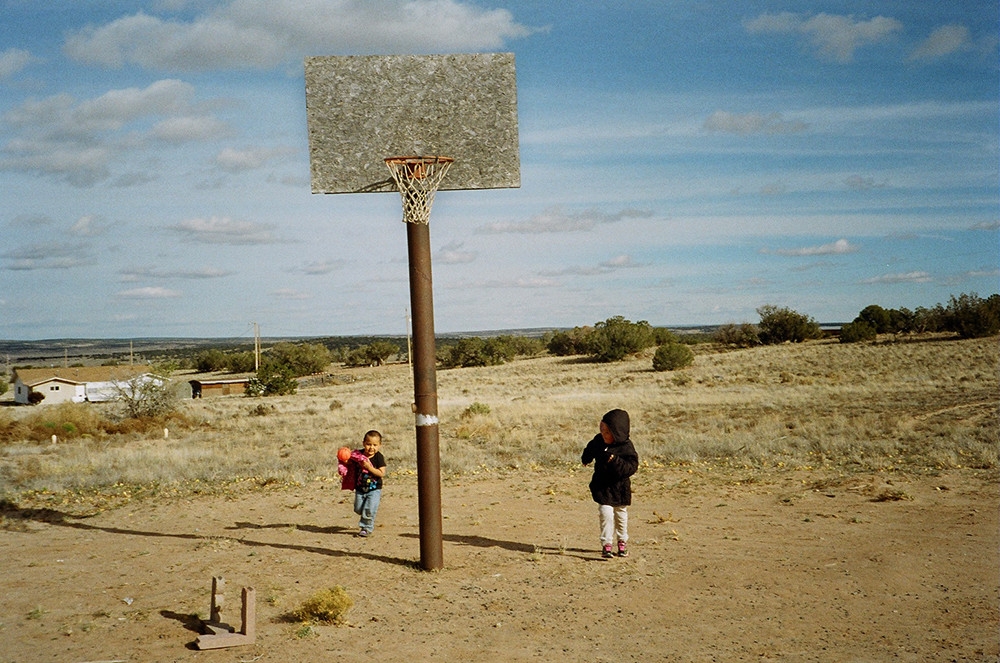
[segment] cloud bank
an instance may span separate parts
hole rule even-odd
[[[895,33],[902,31],[903,27],[902,23],[896,19],[880,16],[867,20],[858,20],[852,16],[836,15],[821,13],[807,18],[788,11],[776,14],[764,14],[756,18],[744,22],[745,29],[751,34],[798,34],[804,36],[817,51],[820,58],[842,63],[853,61],[855,52],[861,47],[886,41]]]
[[[313,54],[346,54],[448,51],[497,49],[508,40],[528,36],[532,30],[515,22],[510,12],[504,9],[484,9],[457,0],[383,0],[374,3],[355,0],[233,0],[204,15],[188,21],[166,19],[140,12],[102,25],[76,31],[68,36],[63,49],[69,57],[87,64],[118,68],[130,63],[152,70],[199,71],[225,69],[268,69]]]

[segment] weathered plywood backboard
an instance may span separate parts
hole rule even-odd
[[[413,56],[334,56],[305,58],[306,105],[313,193],[398,192],[384,161],[387,157],[419,155],[449,156],[455,160],[439,189],[446,190],[520,187],[515,64],[512,52]]]

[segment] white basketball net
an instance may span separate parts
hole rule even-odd
[[[407,157],[392,157],[384,159],[401,193],[403,212],[403,222],[408,223],[428,224],[435,193],[454,159],[450,157],[438,156],[411,156]]]

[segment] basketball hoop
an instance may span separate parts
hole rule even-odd
[[[435,193],[454,159],[446,156],[404,156],[386,158],[385,162],[401,194],[403,209],[403,221],[407,223],[428,224]]]

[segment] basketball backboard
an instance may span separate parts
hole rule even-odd
[[[520,187],[515,65],[513,53],[482,53],[478,54],[308,57],[305,61],[306,105],[313,193],[398,192],[384,160],[396,156],[433,155],[450,157],[455,160],[440,187],[444,190],[506,188]]]

